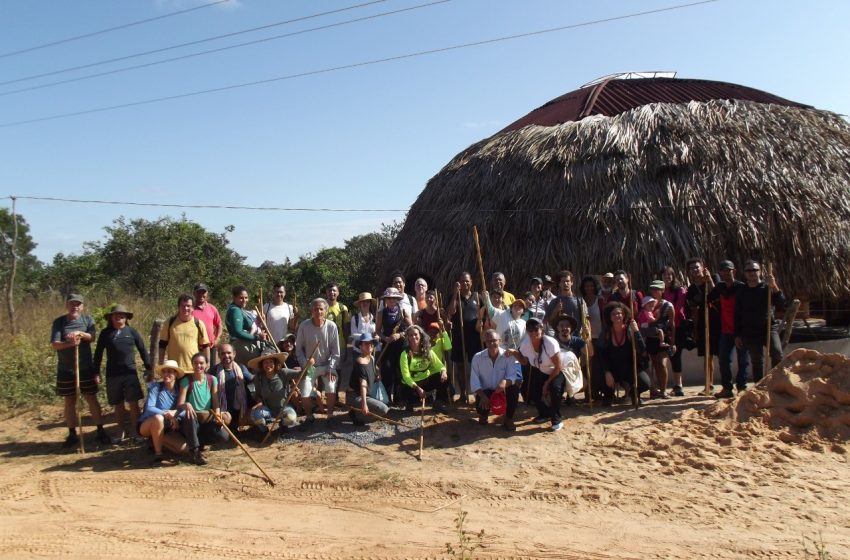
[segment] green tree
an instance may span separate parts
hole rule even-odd
[[[17,264],[15,280],[15,293],[33,292],[37,290],[43,273],[43,264],[32,254],[37,245],[30,235],[30,228],[23,216],[17,215],[18,228],[15,249],[17,257]],[[0,208],[0,282],[5,287],[12,272],[13,254],[14,225],[12,214],[8,209]]]

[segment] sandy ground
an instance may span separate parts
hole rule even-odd
[[[248,446],[277,483],[272,488],[237,447],[212,451],[207,467],[182,464],[149,470],[150,455],[146,447],[114,447],[98,450],[88,427],[90,453],[60,452],[59,443],[66,433],[58,406],[5,417],[0,425],[0,556],[14,558],[55,557],[148,559],[174,553],[183,558],[347,558],[382,559],[447,558],[445,543],[459,543],[453,525],[460,509],[467,511],[466,530],[486,532],[476,558],[594,559],[613,558],[816,558],[804,552],[803,539],[821,536],[833,558],[850,558],[850,476],[846,441],[801,444],[783,443],[777,431],[763,425],[736,431],[693,386],[684,398],[650,401],[637,412],[625,404],[608,409],[566,408],[566,429],[556,433],[530,423],[531,409],[519,406],[519,431],[508,436],[498,424],[479,426],[469,411],[457,409],[436,417],[426,415],[424,458],[418,462],[418,430],[385,430],[388,435],[368,445],[357,446],[342,438],[302,439],[266,447]],[[345,424],[339,433],[354,429]]]

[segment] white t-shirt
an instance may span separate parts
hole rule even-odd
[[[534,351],[531,340],[526,335],[520,343],[519,351],[529,362],[531,366],[535,367],[545,374],[551,374],[554,369],[554,364],[551,359],[560,353],[560,347],[557,340],[545,334],[541,343],[541,352]]]
[[[288,325],[289,321],[292,316],[292,309],[290,304],[284,302],[280,305],[273,305],[270,303],[266,304],[264,310],[268,327],[274,339],[274,342],[278,342],[284,338],[288,333]]]

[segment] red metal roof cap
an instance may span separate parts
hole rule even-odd
[[[577,121],[591,115],[613,116],[640,106],[652,103],[686,103],[692,101],[704,102],[716,99],[731,100],[735,99],[803,108],[812,108],[810,106],[791,101],[757,89],[730,83],[705,80],[669,78],[644,78],[640,79],[611,79],[573,91],[550,101],[504,128],[501,132],[516,130],[529,125],[553,126],[572,121]]]

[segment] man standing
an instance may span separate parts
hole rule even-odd
[[[84,299],[79,294],[70,294],[65,301],[66,314],[54,320],[51,331],[51,346],[57,353],[57,394],[64,398],[64,417],[69,433],[63,444],[63,448],[71,448],[79,443],[76,427],[77,416],[76,411],[77,402],[76,389],[75,356],[78,352],[80,392],[87,403],[93,420],[97,426],[97,441],[102,444],[110,444],[110,439],[103,428],[101,409],[96,397],[100,381],[93,368],[92,361],[91,343],[94,339],[96,331],[94,322],[90,316],[82,314]]]
[[[586,306],[583,299],[573,293],[574,277],[573,272],[566,270],[561,270],[558,275],[559,291],[558,295],[547,305],[546,312],[547,335],[554,336],[557,325],[554,324],[555,317],[562,315],[567,315],[572,317],[581,325],[585,325],[585,319],[587,315]]]
[[[350,348],[348,343],[350,334],[350,312],[346,305],[339,302],[338,299],[340,292],[337,282],[331,282],[326,286],[327,306],[327,320],[335,324],[338,330],[339,352],[339,357],[336,363],[337,374],[341,380],[337,387],[347,387],[351,368]]]
[[[500,347],[501,338],[495,330],[487,330],[484,334],[485,349],[479,352],[473,357],[471,365],[470,387],[475,396],[475,402],[480,424],[487,425],[491,407],[491,397],[497,393],[504,393],[506,400],[506,409],[504,423],[504,430],[509,431],[516,431],[513,418],[518,403],[519,391],[522,378],[518,371],[517,362]]]
[[[220,357],[220,363],[210,368],[210,374],[218,378],[220,405],[222,412],[230,412],[231,416],[230,428],[234,433],[241,424],[246,426],[250,421],[250,411],[254,403],[246,385],[253,382],[254,376],[245,365],[236,363],[234,348],[230,344],[222,343],[217,351]]]
[[[710,272],[700,258],[690,258],[686,264],[687,273],[691,283],[686,294],[687,305],[690,310],[694,326],[694,338],[697,343],[698,357],[705,357],[707,345],[709,352],[708,363],[709,379],[713,380],[714,374],[714,367],[713,356],[718,354],[717,312],[713,305],[706,297],[706,292],[710,293],[715,284]],[[706,301],[708,301],[708,329],[706,329]],[[706,341],[706,330],[708,330],[708,345]]]
[[[640,308],[640,303],[643,298],[643,294],[639,291],[631,289],[631,280],[629,274],[623,270],[618,270],[613,273],[613,284],[614,288],[606,302],[620,302],[629,309],[633,318],[636,318]]]
[[[725,260],[720,263],[719,273],[721,280],[709,294],[709,301],[719,307],[720,319],[720,331],[718,343],[718,354],[719,366],[721,374],[722,390],[715,394],[715,398],[732,398],[732,353],[736,350],[737,360],[737,374],[735,380],[735,384],[739,392],[746,389],[749,364],[749,354],[745,348],[736,349],[735,338],[735,318],[736,294],[744,287],[744,283],[735,279],[735,264],[729,260]]]
[[[339,332],[336,325],[326,319],[328,304],[323,298],[315,298],[310,305],[311,318],[301,322],[298,328],[296,338],[296,353],[302,368],[308,370],[302,381],[299,389],[302,396],[304,409],[306,416],[304,426],[308,427],[314,423],[314,400],[317,395],[317,390],[321,384],[327,399],[326,407],[328,421],[332,420],[336,402],[337,382],[336,366],[339,360]]]
[[[611,272],[607,272],[601,276],[600,280],[601,286],[601,290],[600,294],[607,304],[607,302],[614,288],[614,274]]]
[[[744,266],[746,284],[738,291],[735,304],[735,324],[736,344],[737,348],[746,348],[752,360],[754,382],[759,382],[764,374],[764,346],[769,345],[772,365],[777,365],[782,358],[782,349],[778,331],[778,321],[774,316],[775,306],[785,306],[785,297],[772,275],[767,275],[764,281],[759,280],[761,268],[758,262],[750,260]],[[769,341],[767,333],[768,317],[771,325]],[[771,306],[768,310],[768,289],[771,294]]]
[[[217,350],[219,338],[222,332],[222,322],[220,314],[216,307],[212,304],[208,302],[208,286],[202,282],[194,286],[194,290],[195,302],[193,312],[194,317],[203,322],[210,342],[210,365],[211,367],[217,363]]]
[[[494,292],[497,289],[502,291],[503,295],[502,300],[505,306],[505,309],[509,309],[515,300],[517,298],[505,289],[506,283],[506,278],[503,272],[496,272],[492,275],[491,282],[491,287]]]
[[[159,348],[165,352],[159,352],[159,363],[162,364],[166,358],[175,360],[183,371],[189,372],[193,371],[192,356],[200,352],[204,355],[207,362],[209,357],[209,347],[210,343],[204,323],[193,316],[194,304],[194,297],[188,294],[180,294],[177,301],[177,314],[169,319],[163,327],[160,335]]]
[[[295,323],[295,311],[294,307],[284,301],[286,290],[284,285],[280,282],[274,282],[273,289],[272,302],[265,304],[263,311],[266,317],[266,322],[273,338],[272,342],[278,345],[288,335],[290,331],[294,331],[298,327]]]

